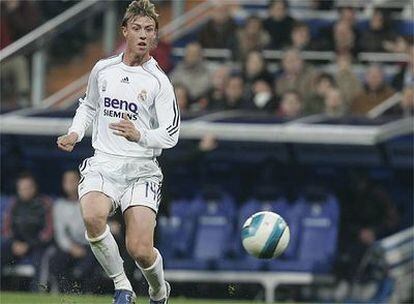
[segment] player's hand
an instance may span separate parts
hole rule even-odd
[[[60,136],[57,140],[57,144],[58,148],[62,150],[67,152],[71,152],[77,142],[78,138],[78,134],[74,132],[72,132],[69,134]]]
[[[110,123],[109,128],[113,130],[113,134],[124,137],[129,141],[133,142],[137,142],[139,141],[141,137],[141,133],[138,131],[133,123],[125,113],[122,120],[118,123]]]

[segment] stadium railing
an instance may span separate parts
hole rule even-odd
[[[407,62],[409,58],[407,54],[403,53],[384,53],[362,52],[358,54],[358,61],[369,62],[396,63]],[[302,51],[301,56],[304,60],[311,61],[320,61],[331,62],[336,60],[336,53],[332,51]],[[230,61],[232,57],[232,52],[228,49],[224,49],[204,48],[203,51],[204,57],[208,59]],[[285,52],[281,50],[263,50],[263,54],[264,58],[270,61],[275,60],[279,61],[282,59]],[[173,50],[173,55],[180,58],[184,56],[185,49],[180,47],[175,47]]]
[[[344,145],[344,144],[368,146],[377,144],[391,138],[412,133],[412,119],[408,117],[389,122],[382,125],[352,125],[352,123],[330,124],[323,123],[323,119],[319,119],[321,124],[312,124],[299,120],[294,120],[284,124],[252,123],[247,123],[230,121],[226,122],[208,121],[209,114],[206,121],[201,117],[191,120],[183,121],[181,125],[180,138],[185,139],[200,139],[206,134],[214,135],[220,140],[234,141],[299,143],[328,144]],[[57,135],[64,134],[70,126],[72,118],[18,116],[10,114],[5,114],[1,116],[0,134],[46,135]],[[91,135],[90,128],[86,134]],[[225,112],[220,115],[229,114]]]
[[[392,293],[390,302],[395,303],[401,303],[409,299],[413,299],[412,279],[414,272],[414,226],[401,232],[381,240],[378,245],[383,253],[383,257],[389,271],[389,276],[394,280],[395,284],[394,292]]]
[[[329,275],[316,275],[308,273],[286,272],[276,272],[226,271],[200,271],[178,270],[166,270],[165,275],[166,279],[175,282],[199,282],[234,283],[258,283],[262,285],[265,291],[265,299],[266,303],[274,303],[275,297],[275,290],[279,285],[286,284],[298,285],[323,284],[328,284],[333,283],[333,277]]]
[[[412,281],[414,273],[414,227],[410,227],[376,242],[367,252],[365,256],[362,260],[356,277],[354,281],[354,297],[348,301],[354,302],[358,300],[358,303],[408,303],[413,300],[414,295],[412,285]],[[374,285],[373,294],[368,297],[364,297],[364,292],[360,292],[364,289],[364,284],[369,284]]]
[[[367,113],[367,117],[371,118],[375,118],[378,117],[384,113],[389,109],[397,104],[401,101],[402,95],[401,93],[396,93],[387,99],[377,106],[372,109]]]
[[[110,1],[102,1],[94,0],[92,1],[82,1],[74,5],[59,15],[48,21],[11,44],[0,51],[0,62],[4,62],[14,56],[21,54],[30,55],[32,64],[31,73],[31,97],[32,105],[37,106],[41,105],[45,94],[45,80],[47,64],[46,48],[49,46],[52,39],[56,37],[81,21],[99,12],[103,12],[105,16],[104,21],[104,49],[108,55],[114,48],[115,37],[116,29],[114,7]]]

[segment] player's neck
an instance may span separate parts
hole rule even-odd
[[[124,54],[123,57],[123,63],[124,63],[129,66],[138,66],[143,64],[148,61],[151,57],[149,53],[148,52],[141,56],[133,53],[127,49]]]

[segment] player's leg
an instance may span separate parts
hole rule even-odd
[[[136,262],[136,264],[142,272],[149,285],[149,292],[151,300],[156,301],[161,301],[169,296],[169,287],[164,279],[163,260],[161,255],[158,250],[154,246],[154,230],[156,222],[156,215],[155,211],[145,206],[137,206],[135,205],[130,207],[124,212],[124,216],[126,225],[126,245],[128,252]]]
[[[101,192],[95,191],[87,193],[81,197],[81,208],[82,214],[86,228],[86,232],[85,236],[88,241],[93,252],[96,258],[107,274],[114,282],[115,290],[128,290],[132,292],[132,287],[125,273],[123,266],[123,261],[119,252],[118,246],[107,224],[107,219],[112,209],[112,202],[110,198]]]

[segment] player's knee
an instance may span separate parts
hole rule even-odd
[[[83,217],[86,229],[89,237],[95,238],[99,236],[103,233],[104,233],[106,226],[106,217],[101,217],[91,214],[87,214],[83,216]]]
[[[137,261],[139,265],[145,268],[150,267],[152,264],[154,256],[154,250],[152,245],[148,243],[141,242],[136,240],[127,240],[126,245],[129,254],[133,259]]]
[[[92,193],[87,194],[81,199],[81,203],[82,215],[88,235],[88,236],[93,237],[97,237],[102,234],[105,230],[108,216],[110,209],[110,203],[105,204],[101,201],[108,199],[100,194]]]
[[[104,214],[100,214],[96,213],[91,210],[85,209],[87,210],[83,210],[83,218],[87,232],[89,237],[95,238],[101,235],[105,230],[106,226],[107,218]]]

